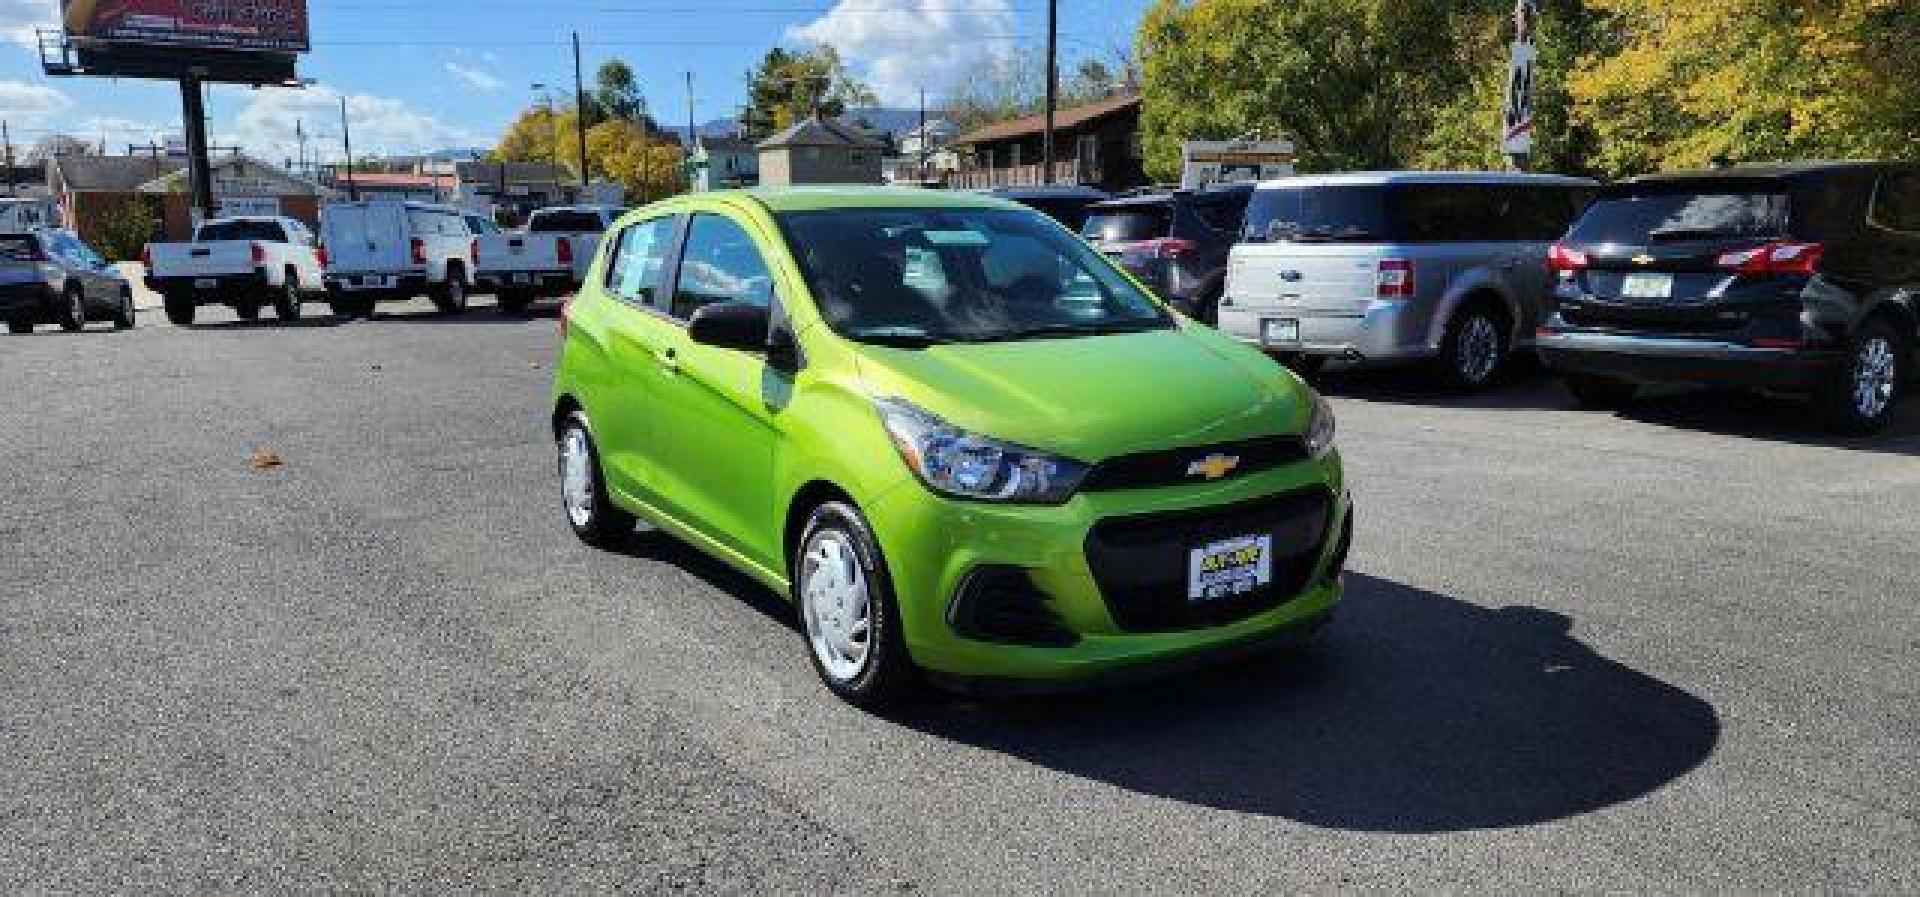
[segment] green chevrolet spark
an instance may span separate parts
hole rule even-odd
[[[641,517],[745,572],[795,602],[806,649],[822,681],[844,699],[866,707],[897,700],[928,678],[994,686],[1056,686],[1250,650],[1317,628],[1337,603],[1352,522],[1328,404],[1259,352],[1166,310],[1100,254],[1043,215],[1003,200],[940,191],[846,188],[719,192],[675,198],[628,214],[609,231],[586,285],[565,312],[552,418],[566,520],[584,542],[617,545]]]

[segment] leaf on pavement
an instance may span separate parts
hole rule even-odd
[[[259,449],[254,452],[251,461],[251,468],[257,471],[265,471],[279,468],[284,465],[283,459],[275,452],[265,449]]]

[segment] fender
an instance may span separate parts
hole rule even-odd
[[[1495,297],[1507,313],[1511,328],[1508,346],[1516,346],[1532,336],[1525,326],[1526,316],[1518,302],[1490,268],[1484,265],[1472,268],[1452,278],[1445,293],[1438,302],[1429,319],[1425,343],[1427,349],[1438,352],[1453,317],[1470,297],[1483,294]]]

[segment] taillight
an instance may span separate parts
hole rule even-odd
[[[1733,271],[1736,275],[1751,276],[1784,275],[1811,276],[1817,273],[1824,253],[1824,245],[1819,243],[1773,242],[1751,249],[1725,253],[1716,258],[1717,266]]]
[[[1415,295],[1414,265],[1410,259],[1381,259],[1377,266],[1377,297],[1381,299],[1412,299]]]
[[[556,254],[558,262],[562,264],[572,264],[574,256],[571,241],[565,237],[560,237],[556,239]]]
[[[254,265],[263,265],[266,261],[266,251],[264,246],[258,242],[252,242],[250,245],[250,254],[251,260]]]
[[[1587,269],[1591,263],[1587,254],[1557,242],[1549,250],[1547,265],[1549,271],[1565,275],[1569,275]]]
[[[424,240],[419,237],[413,237],[410,241],[410,250],[412,263],[418,265],[423,265],[427,262]]]
[[[316,247],[316,262],[319,267],[325,268],[330,266],[330,254],[324,245]]]

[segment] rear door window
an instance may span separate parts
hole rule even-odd
[[[1884,228],[1910,234],[1920,234],[1920,172],[1896,172],[1883,177],[1875,194],[1872,216],[1874,223]]]
[[[1099,242],[1139,242],[1167,237],[1171,229],[1172,211],[1170,204],[1155,204],[1093,210],[1082,230],[1082,237]]]
[[[1643,192],[1632,191],[1604,194],[1581,217],[1569,233],[1569,239],[1585,244],[1608,243],[1639,245],[1664,242],[1709,241],[1737,239],[1763,239],[1782,236],[1787,232],[1789,204],[1786,194],[1770,190],[1736,191],[1712,189],[1697,192],[1663,189]]]
[[[1505,188],[1474,184],[1421,184],[1396,187],[1390,193],[1396,239],[1412,242],[1481,242],[1507,240],[1512,229],[1508,217],[1510,199]]]

